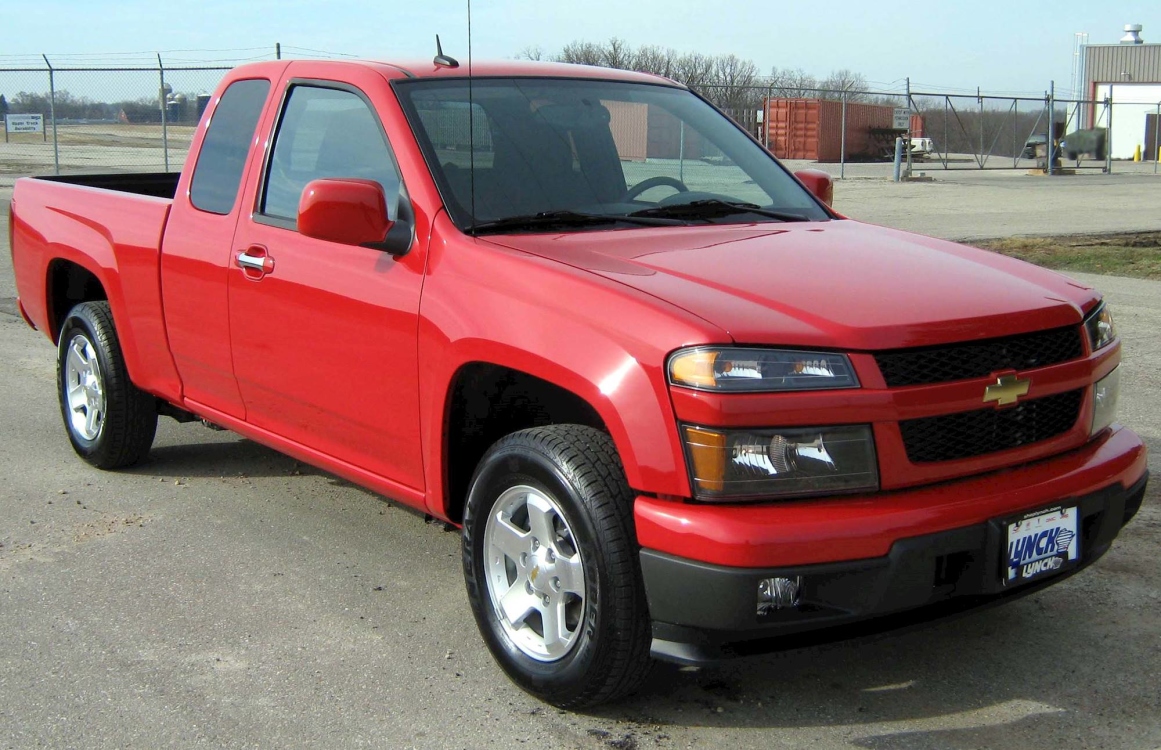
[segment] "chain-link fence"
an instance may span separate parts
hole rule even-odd
[[[1155,172],[1161,151],[1161,103],[1124,102],[1107,90],[1103,100],[1060,100],[1047,93],[1044,97],[995,96],[905,89],[877,91],[784,86],[772,81],[748,86],[706,85],[695,89],[736,120],[779,158],[837,165],[840,177],[849,163],[892,162],[900,138],[905,168],[974,169],[1031,169],[1052,163],[1054,169],[1089,169],[1111,171],[1116,160],[1150,160]],[[230,66],[166,66],[160,58],[153,67],[60,67],[45,60],[45,66],[0,69],[0,113],[4,121],[4,139],[0,146],[0,175],[127,171],[177,171],[183,166],[193,132],[211,94]]]
[[[161,64],[154,68],[83,68],[46,66],[42,69],[0,69],[0,112],[4,121],[4,139],[0,146],[0,175],[17,175],[86,172],[135,171],[177,171],[183,165],[194,129],[214,89],[229,67],[166,67]]]
[[[748,87],[706,86],[695,89],[755,136],[779,158],[838,165],[840,176],[847,164],[892,161],[898,139],[902,139],[901,156],[908,169],[1049,169],[1054,173],[1070,169],[1112,171],[1115,163],[1148,162],[1155,173],[1161,156],[1161,104],[1125,101],[1057,99],[1051,92],[1039,97],[912,91],[867,91],[801,87],[788,90],[772,83]]]

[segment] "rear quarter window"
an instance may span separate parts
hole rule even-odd
[[[222,215],[231,213],[238,194],[242,176],[256,127],[271,86],[270,81],[262,79],[249,79],[235,82],[228,87],[214,111],[194,169],[190,194],[192,205],[201,210]]]

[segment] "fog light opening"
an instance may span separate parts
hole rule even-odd
[[[800,602],[802,577],[774,577],[762,579],[758,582],[757,603],[757,615],[762,616],[784,609],[797,608]]]

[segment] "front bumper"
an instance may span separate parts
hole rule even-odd
[[[732,656],[798,647],[896,629],[1022,596],[1064,579],[1103,556],[1123,526],[1139,510],[1147,484],[1143,450],[1136,435],[1121,428],[1101,441],[1106,450],[1113,441],[1123,450],[1137,444],[1140,459],[1107,474],[1103,487],[1077,487],[1075,492],[1059,491],[1049,498],[1034,492],[1035,502],[1028,504],[1029,487],[1018,481],[1023,468],[992,479],[1008,497],[1007,507],[999,509],[989,504],[989,517],[959,526],[931,531],[896,527],[897,536],[882,556],[822,562],[813,561],[757,567],[714,564],[645,547],[641,553],[641,564],[653,625],[653,656],[683,664],[701,664]],[[1001,520],[1019,512],[1057,504],[1077,505],[1081,510],[1081,558],[1074,568],[1024,585],[1006,588],[1001,582],[1004,527]],[[773,577],[802,577],[801,605],[759,617],[757,613],[758,581]],[[763,537],[763,529],[750,529],[749,542]],[[939,518],[938,508],[930,508],[929,518]],[[850,519],[840,519],[838,530]],[[1087,457],[1094,461],[1102,450]]]

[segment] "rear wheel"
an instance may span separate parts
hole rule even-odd
[[[632,519],[632,497],[611,439],[601,431],[577,425],[558,425],[515,432],[496,443],[481,461],[471,485],[464,518],[463,559],[470,604],[487,645],[505,672],[523,689],[557,706],[579,708],[613,700],[635,689],[648,672],[651,635]]]
[[[137,388],[129,379],[108,302],[82,302],[70,311],[62,324],[58,345],[58,394],[65,428],[74,449],[84,460],[101,469],[117,469],[135,464],[148,453],[155,435],[157,420],[155,399]]]

